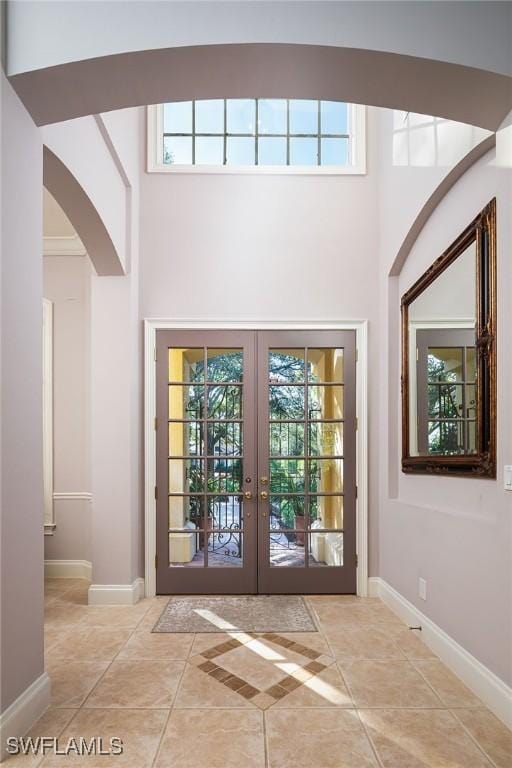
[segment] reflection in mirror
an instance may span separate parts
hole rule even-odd
[[[410,350],[409,359],[410,412],[410,455],[462,455],[476,453],[475,344],[476,301],[476,241],[472,241],[455,261],[443,272],[410,304],[408,325]]]
[[[420,472],[496,477],[496,203],[493,199],[476,218],[402,297],[402,469],[406,472]]]

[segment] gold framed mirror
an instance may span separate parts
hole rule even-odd
[[[402,470],[407,473],[430,473],[496,478],[496,202],[494,198],[447,250],[430,267],[402,297]]]

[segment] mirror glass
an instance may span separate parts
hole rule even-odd
[[[461,456],[477,454],[477,376],[476,357],[477,279],[476,270],[477,258],[476,239],[469,243],[456,259],[443,271],[410,303],[408,308],[409,378],[409,456]]]

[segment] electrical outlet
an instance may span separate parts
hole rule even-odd
[[[427,599],[427,583],[425,579],[420,577],[419,580],[419,597],[424,600],[426,601]]]
[[[504,465],[504,486],[505,490],[512,491],[512,465]]]

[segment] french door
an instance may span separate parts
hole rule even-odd
[[[157,330],[156,393],[157,479],[157,594],[284,593],[354,593],[356,589],[356,476],[355,331],[203,331]]]

